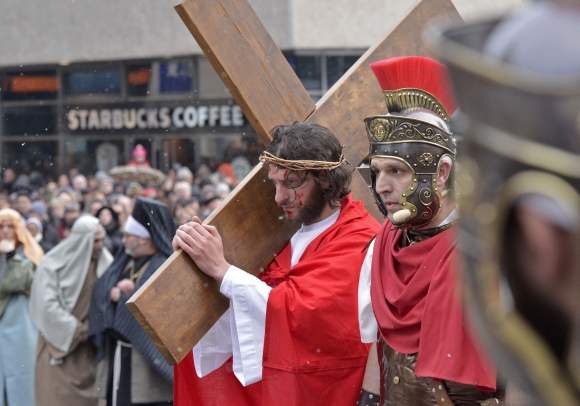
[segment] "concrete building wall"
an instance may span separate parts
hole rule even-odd
[[[30,65],[66,61],[73,62],[158,57],[200,53],[199,48],[174,10],[175,0],[1,0],[0,5],[0,66]],[[319,48],[348,49],[365,49],[382,37],[390,25],[395,23],[414,0],[249,0],[253,7],[281,49],[315,49]],[[527,0],[454,0],[459,11],[466,20],[485,14],[501,12],[521,4]]]
[[[201,53],[197,44],[173,8],[177,0],[1,0],[0,5],[0,66],[28,65],[66,61],[74,62],[158,57]],[[279,46],[283,48],[291,48],[289,0],[249,0],[253,7]]]
[[[292,6],[293,45],[295,49],[346,48],[366,49],[384,37],[388,31],[405,13],[418,0],[334,0],[330,1],[294,0]],[[463,19],[467,21],[507,12],[526,3],[529,0],[452,0]]]

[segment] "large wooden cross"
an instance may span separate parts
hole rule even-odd
[[[448,19],[460,18],[451,0],[417,0],[399,22],[380,43],[369,49],[349,71],[315,104],[246,0],[184,0],[174,7],[266,146],[271,142],[269,131],[277,125],[303,121],[327,126],[340,139],[347,161],[354,167],[362,161],[368,152],[368,143],[363,120],[365,116],[385,112],[384,100],[376,79],[368,67],[370,63],[393,56],[430,54],[422,42],[423,27],[434,17],[446,13]],[[216,282],[201,272],[187,254],[179,250],[173,254],[133,296],[126,304],[170,365],[179,363],[228,308],[229,300],[220,293]],[[216,226],[223,239],[226,261],[256,276],[282,249],[296,230],[283,220],[283,213],[274,200],[274,188],[266,179],[266,168],[259,164],[204,222]],[[355,199],[364,200],[366,209],[378,219],[382,220],[367,185],[359,173],[355,170],[351,188]]]

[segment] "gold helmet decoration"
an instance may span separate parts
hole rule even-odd
[[[448,126],[451,114],[455,111],[456,105],[445,66],[429,58],[416,56],[391,58],[371,64],[372,69],[380,84],[387,106],[387,114],[368,116],[364,120],[370,145],[369,158],[378,157],[386,157],[400,160],[410,167],[413,174],[411,183],[401,196],[399,202],[401,210],[393,216],[398,226],[407,229],[423,227],[431,222],[437,215],[442,205],[443,191],[437,187],[437,177],[440,162],[444,159],[455,161],[456,142]],[[387,212],[376,190],[376,177],[371,173],[372,187],[377,204],[382,213],[387,217]]]

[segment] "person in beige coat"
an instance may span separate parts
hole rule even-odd
[[[42,260],[37,269],[31,292],[31,317],[40,330],[36,358],[35,388],[36,406],[68,405],[73,406],[97,405],[95,390],[96,370],[95,359],[96,349],[92,341],[87,340],[89,308],[94,285],[99,277],[104,273],[114,258],[104,246],[105,231],[97,218],[89,215],[85,215],[76,220],[71,230],[71,234],[50,251]]]

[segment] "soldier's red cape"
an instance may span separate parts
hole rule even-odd
[[[175,406],[226,405],[262,405],[266,406],[305,405],[355,405],[359,394],[369,349],[368,345],[361,343],[357,307],[357,297],[360,269],[365,255],[364,248],[379,229],[379,224],[364,209],[362,202],[353,201],[350,195],[343,200],[341,212],[335,224],[320,235],[307,248],[298,263],[290,269],[291,252],[289,243],[259,277],[274,288],[270,294],[267,306],[265,343],[263,361],[263,380],[244,388],[233,374],[231,360],[202,379],[195,374],[191,353],[175,369]]]
[[[374,313],[379,325],[380,332],[389,346],[399,352],[407,354],[418,353],[415,374],[419,376],[452,381],[476,386],[481,390],[493,392],[496,387],[496,372],[468,331],[469,327],[464,317],[460,299],[459,272],[457,267],[460,263],[457,253],[456,244],[455,226],[429,239],[407,247],[399,248],[402,230],[391,230],[392,224],[386,221],[377,237],[374,248],[372,266],[371,295]]]

